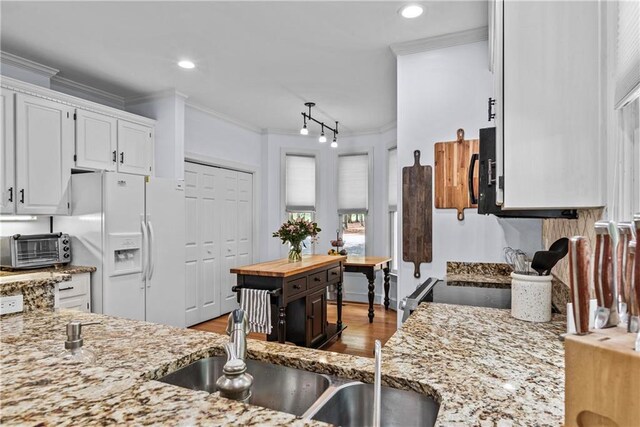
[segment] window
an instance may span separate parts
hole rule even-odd
[[[397,271],[399,258],[398,249],[398,238],[397,233],[398,227],[397,200],[397,149],[394,147],[388,151],[388,203],[390,220],[389,221],[389,244],[390,254],[392,258],[391,265],[391,271]]]
[[[302,217],[308,220],[315,220],[316,188],[316,160],[314,156],[310,155],[301,155],[287,154],[285,157],[285,205],[286,219],[294,219]],[[303,241],[303,254],[310,254],[314,253],[314,246],[310,236]]]
[[[338,210],[340,221],[340,229],[344,243],[344,247],[349,255],[366,256],[366,218],[368,211],[369,181],[369,161],[368,154],[350,154],[338,156]]]

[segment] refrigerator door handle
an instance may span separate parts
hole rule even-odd
[[[140,222],[143,237],[142,248],[141,260],[142,268],[142,284],[141,289],[144,289],[147,277],[147,273],[148,263],[146,258],[148,257],[148,239],[147,228],[145,224],[144,220]]]
[[[155,235],[152,223],[151,221],[147,221],[147,223],[149,234],[148,247],[149,261],[148,276],[148,280],[151,280],[154,274],[155,264],[155,256],[154,251],[155,239]],[[150,282],[148,282],[148,286],[150,286]]]

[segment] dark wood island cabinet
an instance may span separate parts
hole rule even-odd
[[[302,261],[293,263],[285,259],[250,265],[231,269],[231,273],[237,274],[237,284],[234,288],[240,301],[240,291],[242,288],[271,290],[272,318],[273,331],[267,338],[281,343],[288,342],[307,347],[319,348],[341,333],[344,328],[342,321],[342,285],[345,256],[311,255],[303,257]],[[327,318],[327,286],[336,285],[337,303],[337,324],[329,324]]]

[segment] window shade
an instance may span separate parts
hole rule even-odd
[[[286,187],[285,208],[287,212],[296,212],[315,211],[316,195],[316,160],[314,156],[291,155],[285,155],[286,163],[285,170],[286,178],[285,182]]]
[[[338,157],[338,213],[367,213],[368,207],[368,179],[369,163],[367,154],[359,154],[355,155],[343,155]]]
[[[616,51],[616,63],[615,108],[617,109],[625,105],[640,95],[640,2],[636,1],[617,1],[618,9],[618,13]]]
[[[394,148],[388,151],[388,201],[389,209],[393,211],[397,210],[397,150],[398,149]]]

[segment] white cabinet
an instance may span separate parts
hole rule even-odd
[[[496,115],[498,175],[504,177],[503,189],[498,191],[498,201],[503,201],[503,209],[583,208],[603,205],[602,175],[600,146],[601,139],[599,21],[599,2],[507,2],[497,1],[493,10],[490,50],[494,61],[492,68],[496,74]]]
[[[118,171],[121,172],[142,175],[151,175],[152,169],[153,147],[153,129],[147,126],[122,120],[118,120]]]
[[[0,172],[0,213],[6,213],[10,214],[14,213],[16,193],[15,188],[15,149],[14,106],[15,92],[2,88],[0,94],[0,137],[1,141],[0,154],[0,166],[2,169]]]
[[[16,122],[16,195],[16,212],[20,214],[41,214],[45,215],[68,214],[69,208],[69,184],[73,159],[74,130],[73,125],[73,107],[46,99],[19,93],[16,96],[15,118]]]
[[[58,302],[57,306],[60,308],[72,309],[85,312],[91,312],[90,299],[90,273],[73,274],[71,281],[61,282],[57,285],[57,298]]]
[[[80,168],[115,171],[117,166],[117,120],[116,118],[92,112],[77,109],[75,117],[76,123],[76,166]]]

